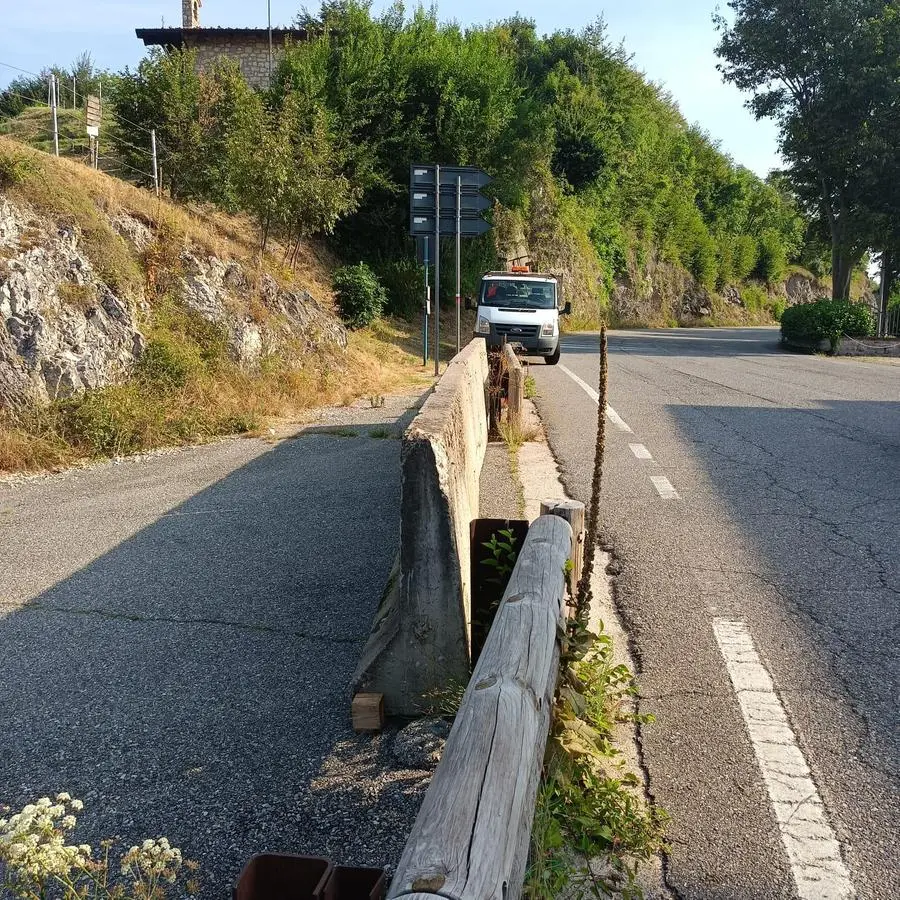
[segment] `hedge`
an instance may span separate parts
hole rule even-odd
[[[821,299],[812,303],[796,305],[785,310],[781,318],[781,332],[784,340],[802,343],[809,342],[816,344],[823,340],[828,340],[832,351],[836,350],[842,336],[863,337],[871,335],[874,331],[874,322],[870,308],[866,304],[826,299]]]

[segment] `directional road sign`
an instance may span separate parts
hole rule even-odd
[[[492,207],[492,201],[479,192],[494,180],[486,173],[474,167],[440,166],[440,182],[438,186],[436,177],[437,165],[411,165],[410,172],[410,222],[409,233],[414,236],[435,234],[435,217],[439,200],[441,222],[440,234],[450,236],[457,234],[457,197],[459,201],[459,237],[473,237],[486,233],[491,227],[481,215]]]
[[[440,178],[442,190],[456,190],[458,178],[463,190],[469,189],[477,191],[490,184],[493,180],[491,176],[479,169],[471,167],[440,166]],[[411,189],[415,187],[434,186],[435,182],[435,165],[412,165],[411,170]]]
[[[414,236],[425,235],[435,236],[435,216],[433,211],[426,213],[414,212],[410,220],[410,234]],[[463,218],[459,220],[461,237],[473,237],[487,233],[493,226],[482,218]],[[454,236],[457,232],[457,219],[455,210],[449,211],[446,216],[442,207],[441,211],[440,230],[441,236]]]

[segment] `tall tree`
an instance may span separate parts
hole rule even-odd
[[[788,175],[798,197],[815,207],[830,237],[832,252],[832,290],[834,298],[848,299],[852,274],[873,238],[873,211],[866,201],[865,174],[867,167],[879,165],[875,159],[860,159],[860,147],[869,144],[868,136],[879,127],[890,48],[883,43],[880,25],[897,7],[897,1],[871,0],[728,0],[735,20],[715,16],[721,36],[717,51],[723,62],[719,67],[727,81],[754,95],[747,103],[758,118],[775,118],[781,129],[781,150],[789,164]]]

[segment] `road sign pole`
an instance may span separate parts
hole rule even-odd
[[[460,321],[461,315],[461,293],[460,289],[461,275],[460,271],[461,251],[461,177],[457,176],[456,209],[456,292],[455,296],[456,306],[456,352],[458,355],[460,351],[461,327]]]
[[[424,247],[425,295],[423,308],[424,312],[423,325],[423,367],[427,366],[428,358],[429,305],[430,301],[429,282],[429,266],[430,262],[429,251],[429,236],[423,237]]]
[[[436,377],[440,374],[440,249],[440,165],[435,165],[435,205],[436,209],[435,222],[435,246],[434,250],[435,260],[434,289],[434,326],[433,351]]]

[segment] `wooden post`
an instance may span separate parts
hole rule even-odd
[[[570,524],[573,533],[572,548],[570,557],[573,565],[568,580],[570,598],[575,598],[578,579],[582,570],[584,552],[585,532],[585,507],[583,503],[573,500],[545,500],[541,502],[540,514],[558,516],[564,519]],[[570,606],[570,614],[575,608]]]
[[[354,730],[358,732],[364,731],[375,732],[382,730],[384,723],[384,696],[380,693],[360,692],[353,697],[351,708],[352,722]]]
[[[525,373],[522,364],[509,344],[504,344],[504,352],[508,376],[507,417],[507,425],[514,430],[520,430],[522,425],[522,410],[524,402]]]
[[[458,900],[516,899],[522,896],[536,797],[549,727],[552,702],[558,676],[559,648],[557,638],[565,589],[564,564],[571,550],[572,530],[560,516],[542,516],[532,524],[484,647],[466,691],[445,748],[397,868],[388,897],[454,898]]]

